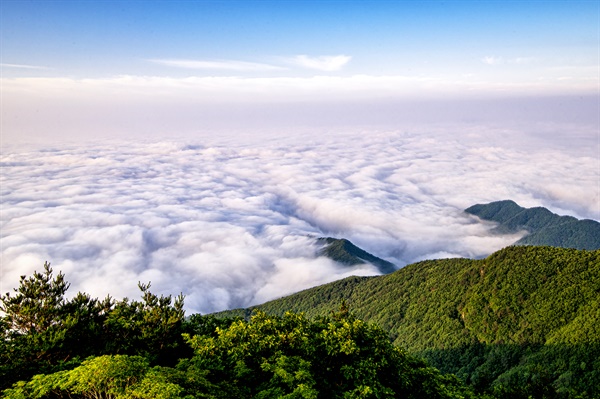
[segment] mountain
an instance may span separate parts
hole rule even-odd
[[[425,358],[430,364],[444,372],[455,373],[478,390],[485,392],[501,392],[500,397],[553,397],[550,393],[567,397],[575,392],[586,397],[600,397],[600,346],[600,252],[550,247],[512,246],[497,252],[484,259],[446,259],[425,261],[409,265],[389,275],[370,277],[352,277],[310,289],[255,307],[269,314],[280,315],[287,311],[302,312],[311,317],[326,315],[345,303],[358,318],[374,323],[389,331],[395,344]],[[223,312],[219,316],[247,316],[254,308]],[[503,391],[516,386],[522,387],[522,393]],[[549,395],[535,394],[541,390]]]
[[[580,220],[570,216],[562,216],[555,214],[544,207],[524,208],[509,199],[485,204],[478,204],[467,208],[465,212],[476,216],[483,220],[495,222],[499,225],[493,231],[500,234],[516,233],[520,231],[526,231],[527,235],[515,243],[515,245],[543,245],[569,248],[593,250],[600,249],[600,223],[592,220]]]
[[[320,256],[325,256],[335,261],[345,265],[352,266],[361,264],[370,263],[377,267],[384,274],[390,273],[396,270],[396,268],[394,264],[377,257],[367,252],[356,246],[347,239],[339,239],[328,237],[322,237],[317,239],[317,244],[323,246],[316,252]]]

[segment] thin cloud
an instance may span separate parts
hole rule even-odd
[[[222,60],[216,61],[200,60],[178,59],[151,59],[147,61],[171,67],[190,69],[222,70],[231,71],[269,71],[284,70],[285,68],[269,64],[249,62],[234,60]]]
[[[26,69],[38,70],[42,70],[49,69],[48,67],[42,66],[31,65],[21,64],[1,63],[0,62],[0,67],[5,68]]]
[[[573,75],[566,70],[556,76],[580,76],[576,79],[568,81],[549,80],[497,81],[473,78],[423,77],[418,76],[362,75],[341,76],[328,74],[304,77],[274,76],[192,76],[181,78],[158,76],[136,76],[128,75],[105,78],[75,79],[69,78],[4,78],[0,79],[5,100],[4,132],[23,130],[20,126],[8,129],[12,124],[35,124],[42,120],[45,114],[56,115],[51,110],[58,107],[56,112],[68,114],[61,124],[71,119],[70,110],[78,108],[81,115],[113,109],[116,114],[125,114],[127,109],[134,110],[138,105],[151,106],[164,109],[177,105],[181,109],[194,105],[240,104],[253,105],[259,103],[288,104],[298,102],[306,104],[330,101],[356,101],[365,102],[385,98],[389,99],[414,100],[427,99],[435,101],[441,97],[454,100],[511,95],[515,96],[528,95],[588,95],[597,93],[597,78],[593,79],[584,74]],[[25,115],[34,109],[35,117]],[[169,117],[163,111],[162,116]]]
[[[488,65],[513,64],[511,65],[528,65],[533,63],[537,60],[533,57],[522,57],[508,58],[493,56],[486,56],[481,59],[481,62]]]
[[[298,55],[287,60],[290,63],[305,68],[327,72],[331,72],[340,70],[350,61],[352,57],[347,55],[325,56],[312,57],[307,55]]]
[[[494,56],[486,56],[481,59],[481,60],[484,64],[491,65],[495,65],[499,64],[503,62],[503,58]]]

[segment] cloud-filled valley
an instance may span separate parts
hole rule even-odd
[[[373,266],[342,267],[325,258],[315,256],[314,236],[345,237],[360,247],[399,266],[422,259],[453,256],[480,257],[515,241],[518,237],[490,236],[490,227],[465,215],[462,210],[473,204],[511,198],[523,206],[544,206],[558,213],[568,213],[583,218],[599,219],[599,161],[587,144],[594,141],[592,130],[575,130],[560,136],[546,132],[542,139],[519,131],[487,135],[485,127],[425,132],[373,131],[331,132],[309,135],[292,134],[269,140],[200,137],[168,141],[102,141],[67,145],[5,146],[2,153],[2,259],[2,293],[17,287],[19,276],[41,269],[46,259],[71,282],[71,295],[80,290],[96,296],[138,297],[137,281],[152,282],[152,292],[185,295],[187,312],[209,312],[259,303],[305,288],[355,274],[370,275],[378,273]],[[579,138],[568,152],[557,149],[570,133]]]

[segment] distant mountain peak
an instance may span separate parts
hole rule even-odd
[[[508,234],[526,231],[527,235],[516,242],[515,245],[545,245],[559,247],[592,250],[600,249],[600,223],[592,220],[580,220],[571,216],[560,216],[543,207],[523,208],[510,199],[483,204],[478,204],[467,208],[465,212],[476,216],[483,220],[494,222],[498,224],[493,231],[499,234]]]
[[[351,266],[368,263],[372,264],[378,268],[383,274],[391,273],[397,269],[394,264],[377,257],[369,253],[358,247],[348,240],[343,238],[340,239],[331,237],[321,237],[317,239],[317,243],[321,246],[316,253],[320,256],[324,256],[344,265]]]

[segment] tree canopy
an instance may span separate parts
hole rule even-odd
[[[304,312],[311,317],[323,316],[342,301],[346,301],[358,318],[379,325],[392,336],[395,344],[425,359],[428,363],[446,373],[453,373],[482,392],[492,393],[499,389],[506,396],[509,388],[515,390],[511,395],[517,398],[517,391],[526,398],[544,386],[556,396],[572,392],[593,397],[600,396],[600,333],[598,328],[600,307],[600,252],[550,247],[515,246],[503,249],[484,259],[445,259],[424,261],[407,266],[390,275],[370,277],[352,277],[303,291],[253,308],[224,312],[223,316],[244,316],[255,309],[279,316],[287,311]],[[526,378],[532,379],[528,384],[522,381]]]
[[[301,314],[287,313],[282,316],[269,316],[259,311],[247,321],[240,319],[224,320],[196,315],[186,320],[183,309],[184,297],[159,297],[149,292],[150,284],[138,284],[142,294],[142,301],[93,300],[81,292],[71,300],[64,299],[68,284],[61,273],[54,277],[49,264],[44,264],[44,272],[23,279],[13,295],[7,294],[1,297],[4,314],[0,320],[3,329],[1,362],[3,397],[14,399],[37,398],[111,398],[128,399],[159,398],[380,398],[463,398],[473,396],[472,391],[454,376],[444,375],[421,360],[393,345],[388,335],[380,328],[357,319],[343,306],[339,312],[312,321]]]
[[[184,296],[158,296],[150,292],[150,284],[138,283],[142,297],[138,300],[93,299],[83,292],[67,298],[68,283],[62,273],[55,275],[47,262],[42,272],[21,278],[19,288],[0,297],[0,389],[5,398],[113,398],[117,399],[176,398],[600,398],[600,338],[597,326],[600,319],[600,251],[583,251],[543,247],[511,247],[480,260],[452,259],[419,262],[386,276],[348,278],[251,309],[240,310],[237,318],[220,315],[184,315]]]

